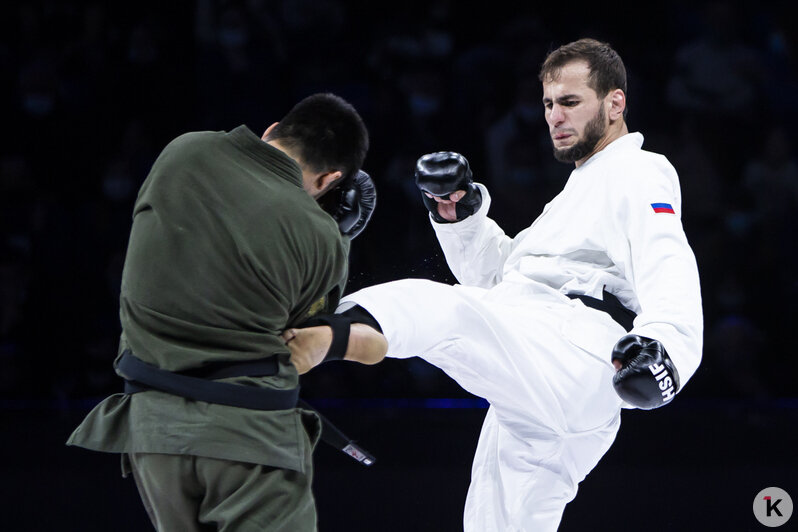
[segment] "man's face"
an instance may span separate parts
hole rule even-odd
[[[545,117],[549,127],[555,158],[562,162],[581,162],[593,154],[597,146],[607,132],[608,125],[603,101],[588,84],[589,70],[587,63],[583,61],[576,61],[567,64],[561,69],[556,79],[549,78],[543,82],[543,102],[545,109]]]

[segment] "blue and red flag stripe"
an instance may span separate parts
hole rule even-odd
[[[667,203],[652,203],[651,205],[655,213],[666,213],[675,214],[673,207]]]

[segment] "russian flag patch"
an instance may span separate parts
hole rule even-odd
[[[651,205],[655,213],[666,213],[675,214],[673,207],[667,203],[652,203]]]

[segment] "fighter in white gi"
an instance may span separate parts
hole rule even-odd
[[[619,428],[621,407],[655,408],[669,402],[695,372],[701,359],[702,315],[697,267],[680,222],[681,202],[677,173],[663,156],[642,150],[643,135],[629,132],[625,123],[626,73],[620,57],[606,44],[584,38],[552,52],[542,67],[543,99],[556,158],[577,165],[565,186],[530,227],[510,239],[487,215],[492,202],[485,186],[473,183],[467,161],[460,154],[441,152],[419,158],[415,175],[449,266],[461,284],[452,286],[425,280],[408,279],[366,288],[344,298],[338,311],[380,329],[387,340],[387,356],[399,358],[419,356],[442,369],[468,391],[490,402],[474,459],[464,518],[465,531],[555,531],[566,504],[574,498],[578,485],[611,445]],[[290,331],[285,335],[297,363],[308,369],[325,358],[331,331],[318,327]],[[351,344],[344,358],[364,359]]]

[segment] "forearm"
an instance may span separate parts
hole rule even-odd
[[[449,266],[460,284],[489,288],[501,281],[502,267],[511,250],[512,241],[496,223],[487,217],[487,212],[490,206],[490,196],[484,186],[479,185],[482,191],[483,200],[479,211],[462,221],[452,224],[432,224]]]
[[[656,241],[660,246],[652,246],[633,258],[633,266],[635,274],[635,286],[641,309],[635,321],[635,328],[630,332],[646,337],[656,339],[663,343],[682,377],[682,385],[686,384],[697,369],[701,360],[703,329],[703,321],[700,286],[696,262],[685,239],[680,236],[667,239],[660,236]]]
[[[350,327],[350,332],[349,341],[344,359],[370,365],[375,364],[383,360],[387,354],[388,344],[384,335],[368,325],[361,323],[352,323]]]
[[[386,338],[374,327],[363,322],[348,321],[352,318],[338,315],[329,315],[315,318],[315,324],[307,327],[287,329],[282,335],[291,353],[291,360],[301,375],[325,361],[330,360],[348,360],[370,365],[380,362],[386,355],[388,346]]]

